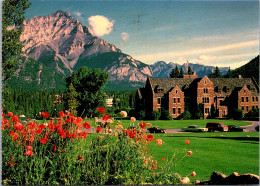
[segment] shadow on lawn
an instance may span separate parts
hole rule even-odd
[[[242,141],[259,141],[259,138],[257,137],[230,137],[214,136],[203,137],[197,136],[190,136],[188,137],[201,138],[208,138],[223,139],[237,140]],[[166,136],[169,137],[182,137],[182,138],[185,136]]]

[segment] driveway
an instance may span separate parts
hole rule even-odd
[[[253,124],[249,125],[240,127],[243,128],[245,132],[256,132],[255,128],[258,124],[259,126],[259,121],[247,121]]]

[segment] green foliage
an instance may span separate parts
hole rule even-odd
[[[137,117],[136,115],[137,119],[141,120],[144,120],[146,118],[146,114],[145,110],[141,110],[137,113]]]
[[[183,114],[182,113],[181,118],[183,118],[185,120],[189,120],[190,119],[192,115],[190,114],[189,110],[185,110]]]
[[[160,118],[161,114],[159,111],[152,111],[152,112],[148,114],[149,119],[148,117],[148,119],[153,120],[158,120]]]
[[[237,120],[240,120],[244,118],[244,112],[240,109],[235,108],[232,112],[230,117],[232,117]]]
[[[77,100],[78,94],[73,86],[73,84],[71,83],[68,88],[67,92],[65,94],[66,105],[68,110],[70,111],[70,113],[76,116],[77,114],[78,101]]]
[[[211,72],[208,76],[210,78],[222,78],[221,72],[220,71],[218,67],[216,66],[214,73]]]
[[[164,109],[163,110],[162,108],[161,113],[160,119],[163,120],[172,120],[173,119],[168,110]]]
[[[203,119],[204,117],[204,113],[203,115],[204,109],[204,107],[202,103],[198,104],[197,103],[196,111],[193,117],[195,118],[193,119]]]
[[[170,74],[170,77],[173,78],[178,78],[180,76],[180,72],[178,66],[176,65],[177,66],[173,69],[172,70]]]
[[[187,73],[188,75],[192,75],[193,73],[193,72],[190,66],[188,68],[188,72]]]
[[[24,13],[25,15],[25,11],[30,5],[30,4],[28,0],[7,0],[2,2],[2,80],[6,80],[10,78],[14,72],[14,68],[18,62],[18,61],[19,60],[15,59],[15,56],[21,53],[23,45],[20,42],[20,36],[22,32],[23,28],[22,25],[23,21],[25,18]],[[12,29],[8,28],[8,26],[12,26]]]
[[[259,108],[256,108],[256,107],[252,109],[246,114],[245,113],[245,118],[248,119],[256,118],[259,117]]]
[[[104,106],[105,100],[105,98],[104,93],[102,88],[106,83],[108,79],[108,74],[104,71],[99,70],[101,69],[90,69],[86,67],[82,67],[79,71],[75,71],[66,79],[67,85],[67,86],[71,84],[72,83],[76,91],[79,95],[78,96],[78,100],[79,104],[78,109],[78,114],[85,116],[92,117],[92,115],[95,111],[97,107]]]

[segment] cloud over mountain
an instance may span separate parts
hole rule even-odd
[[[105,35],[109,34],[113,29],[114,23],[115,22],[114,20],[110,20],[106,17],[101,15],[96,15],[88,18],[88,22],[91,27],[92,30],[94,35],[99,37]]]

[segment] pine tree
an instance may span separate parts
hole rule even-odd
[[[179,76],[179,78],[182,78],[184,74],[184,72],[182,68],[181,68]]]
[[[67,108],[71,114],[73,114],[75,116],[77,115],[77,111],[78,103],[77,99],[78,95],[78,91],[77,93],[72,83],[71,82],[68,88],[68,90],[65,94],[66,96],[65,100],[66,99],[67,104]]]
[[[180,72],[178,66],[176,65],[177,66],[173,69],[172,70],[170,74],[170,77],[173,78],[178,78],[180,74]]]
[[[193,72],[190,66],[188,68],[188,72],[187,73],[188,75],[192,75],[193,73]]]

